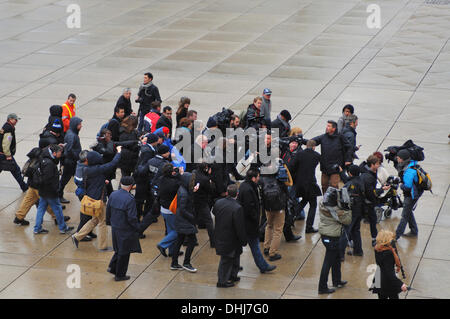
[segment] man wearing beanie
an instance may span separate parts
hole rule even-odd
[[[62,136],[63,129],[62,124],[58,121],[60,120],[55,119],[51,126],[49,125],[47,129],[41,134],[38,136],[40,137],[39,144],[39,148],[43,149],[44,148],[52,144],[56,144],[57,145],[62,144],[64,143],[64,139]]]
[[[291,128],[289,122],[291,119],[291,114],[286,110],[282,110],[278,116],[277,114],[277,119],[275,120],[271,123],[271,127],[272,129],[276,128],[279,129],[279,137],[287,137]]]
[[[130,255],[132,253],[142,253],[141,247],[139,241],[140,225],[137,218],[136,204],[134,198],[130,193],[134,183],[133,177],[125,176],[120,179],[121,187],[119,190],[113,192],[109,198],[106,210],[106,224],[111,226],[112,232],[112,238],[114,253],[107,271],[115,275],[115,281],[123,281],[131,278],[126,275],[128,267]]]
[[[349,177],[346,181],[344,187],[347,188],[349,195],[351,199],[352,219],[351,223],[346,230],[348,235],[353,242],[353,250],[347,252],[348,255],[359,256],[363,256],[362,243],[361,238],[360,225],[363,213],[364,195],[365,188],[364,187],[364,183],[360,175],[360,168],[356,165],[351,164],[348,168]],[[345,255],[345,249],[347,245],[347,239],[344,233],[340,240],[341,255],[341,259],[343,259]]]
[[[396,239],[398,239],[402,236],[409,237],[417,237],[418,233],[418,227],[413,212],[418,200],[423,193],[424,192],[417,187],[418,179],[417,171],[413,168],[417,165],[417,161],[411,159],[409,151],[405,149],[398,151],[396,158],[398,162],[397,170],[402,181],[401,188],[403,191],[404,197],[403,208],[400,222],[396,230]],[[407,223],[411,231],[405,235],[404,233]]]

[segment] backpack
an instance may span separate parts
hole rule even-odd
[[[283,208],[279,208],[278,205],[282,196],[280,187],[278,184],[277,180],[274,178],[268,178],[264,180],[263,190],[264,202],[265,209],[271,211],[281,210]]]
[[[211,117],[216,121],[218,127],[222,132],[225,136],[226,129],[228,126],[231,120],[231,116],[235,113],[230,109],[228,109],[222,108],[222,111],[215,114]]]
[[[397,154],[400,150],[407,149],[411,155],[411,159],[417,161],[422,161],[426,158],[425,157],[423,152],[424,148],[417,145],[411,140],[407,140],[402,146],[390,146],[386,149],[384,150],[388,152],[389,153],[385,154],[385,158],[389,161],[393,161],[396,168],[397,164],[396,158]]]
[[[32,176],[32,182],[35,187],[38,188],[43,185],[44,181],[43,179],[43,175],[41,166],[42,160],[39,160]]]
[[[40,160],[41,149],[37,147],[34,147],[27,155],[29,158],[24,165],[21,171],[22,175],[25,177],[31,178],[32,176],[39,164]]]
[[[424,169],[418,165],[417,165],[413,167],[412,167],[417,173],[418,178],[418,182],[417,185],[419,189],[423,191],[427,190],[431,192],[432,192],[432,183],[430,175]]]
[[[109,125],[110,121],[117,121],[116,119],[112,118],[112,119],[105,123],[101,126],[99,132],[97,134],[97,138],[101,136],[101,132],[103,129],[107,129]]]

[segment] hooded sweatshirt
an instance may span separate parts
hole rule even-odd
[[[69,129],[64,137],[64,141],[66,145],[64,149],[65,159],[66,162],[71,162],[75,165],[79,158],[79,154],[82,150],[79,136],[78,137],[79,132],[77,127],[83,120],[77,117],[73,117],[70,121]]]
[[[120,159],[120,153],[116,154],[111,162],[103,164],[103,158],[97,151],[92,151],[87,154],[88,166],[85,170],[85,175],[86,181],[82,181],[86,183],[86,195],[90,197],[95,200],[100,200],[103,193],[103,200],[106,201],[105,191],[104,190],[105,184],[105,180],[107,180],[107,176],[116,169]]]

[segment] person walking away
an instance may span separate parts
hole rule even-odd
[[[64,166],[63,171],[59,185],[59,190],[58,190],[60,202],[64,204],[71,202],[64,198],[64,189],[67,184],[74,175],[76,169],[76,165],[79,158],[79,154],[82,150],[79,136],[79,133],[82,127],[82,119],[77,117],[73,117],[70,121],[70,128],[66,133],[64,139],[65,144],[64,151]]]
[[[242,207],[237,200],[238,188],[236,184],[232,184],[227,187],[227,197],[216,201],[212,211],[215,217],[215,221],[216,225],[214,235],[216,242],[216,254],[221,256],[218,268],[218,281],[216,286],[225,288],[234,286],[234,282],[240,281],[238,275],[240,264],[240,256],[243,250],[242,249],[247,243],[244,220],[244,212]]]
[[[117,146],[117,153],[111,162],[104,164],[101,156],[98,152],[92,151],[88,153],[87,158],[88,166],[85,170],[84,182],[85,184],[86,196],[88,196],[94,200],[102,200],[102,202],[106,202],[105,189],[105,183],[107,180],[106,176],[117,167],[121,156],[122,146]],[[90,233],[91,233],[96,226],[99,225],[98,238],[100,251],[111,251],[107,246],[107,231],[105,217],[105,207],[103,204],[102,211],[99,216],[92,217],[81,229],[72,236],[72,240],[77,249],[78,247],[78,243]]]
[[[402,266],[398,255],[395,248],[394,233],[386,230],[381,230],[378,234],[376,240],[376,244],[374,248],[376,264],[378,266],[375,274],[373,286],[368,290],[372,290],[373,293],[377,293],[379,299],[399,299],[398,293],[405,292],[409,289],[395,274],[400,271]]]
[[[124,119],[121,123],[119,139],[120,144],[123,146],[121,158],[118,166],[121,170],[121,176],[131,176],[135,169],[138,159],[140,147],[139,148],[138,141],[139,143],[138,133],[136,129],[138,125],[138,118],[132,115]]]
[[[59,172],[57,166],[58,158],[60,158],[63,150],[61,146],[57,145],[50,145],[49,147],[43,150],[41,160],[38,168],[39,172],[34,174],[36,183],[38,185],[39,195],[39,205],[37,209],[35,226],[34,227],[34,234],[44,234],[48,233],[48,230],[42,228],[43,216],[48,205],[51,207],[56,217],[59,229],[61,234],[66,234],[75,228],[74,227],[70,227],[65,224],[61,205],[58,196],[58,190]]]
[[[23,179],[20,168],[14,158],[16,151],[16,144],[15,127],[17,123],[20,118],[14,113],[12,113],[7,116],[7,120],[0,130],[0,174],[2,170],[9,170],[21,188],[22,192],[26,192],[28,188]]]
[[[210,174],[211,176],[211,169],[207,163],[200,163],[194,171],[196,178],[195,184],[199,183],[199,190],[194,193],[194,206],[195,216],[197,220],[197,224],[200,229],[200,225],[204,225],[207,230],[211,248],[215,248],[214,231],[214,224],[211,215],[209,203],[210,197],[213,193],[213,189]]]
[[[75,107],[76,109],[75,104],[76,98],[75,94],[71,93],[68,97],[66,102],[62,105],[62,119],[64,131],[65,134],[69,129],[70,127],[70,122],[72,118],[76,116]]]
[[[419,199],[422,195],[424,191],[417,186],[418,182],[418,175],[415,169],[417,165],[417,161],[411,159],[409,151],[405,149],[398,152],[397,157],[398,164],[397,169],[402,182],[401,187],[404,195],[403,208],[400,222],[396,230],[396,239],[398,239],[402,236],[409,237],[418,237],[418,227],[413,213]],[[404,233],[407,223],[411,231],[405,235]]]
[[[153,75],[148,72],[144,74],[144,80],[139,89],[138,98],[134,101],[140,104],[138,112],[139,123],[138,128],[138,132],[142,132],[144,124],[144,118],[146,114],[150,111],[152,102],[157,101],[162,102],[158,88],[153,83]]]
[[[326,133],[322,135],[313,138],[316,142],[317,146],[321,145],[321,154],[320,169],[322,173],[321,179],[322,193],[325,193],[329,185],[335,188],[339,188],[339,184],[341,181],[339,174],[339,167],[344,167],[351,164],[352,160],[352,149],[350,144],[347,139],[337,132],[337,123],[331,120],[327,121]]]
[[[347,225],[351,223],[351,211],[342,209],[338,206],[337,189],[330,187],[325,194],[323,200],[319,204],[320,219],[319,228],[319,232],[321,235],[321,239],[326,249],[324,260],[320,275],[318,294],[329,294],[335,292],[335,289],[328,287],[327,283],[330,270],[332,270],[332,278],[333,286],[337,288],[343,288],[348,282],[341,279],[341,261],[339,251],[339,243],[342,232],[342,224]]]
[[[239,187],[238,200],[244,210],[244,220],[247,239],[254,261],[261,273],[273,271],[276,267],[275,265],[271,265],[266,262],[260,250],[259,243],[259,233],[261,213],[260,192],[258,186],[260,175],[259,170],[252,168],[250,168],[247,172],[245,181],[241,183]]]
[[[133,186],[134,182],[133,178],[129,176],[121,177],[121,188],[111,194],[108,200],[106,211],[106,224],[111,226],[114,254],[109,264],[108,271],[115,275],[115,281],[122,281],[129,280],[131,277],[126,275],[128,267],[130,255],[132,253],[142,253],[141,247],[139,241],[140,225],[137,219],[136,204],[133,196],[130,192]]]
[[[195,221],[193,197],[193,193],[198,190],[199,186],[194,186],[195,178],[195,174],[185,172],[180,178],[181,181],[180,186],[177,192],[177,207],[175,221],[175,229],[178,235],[177,241],[175,245],[172,257],[172,262],[170,268],[172,270],[186,270],[190,272],[197,272],[197,269],[191,265],[191,256],[195,246],[197,229],[195,225]],[[188,243],[186,250],[183,265],[179,265],[178,260],[180,249],[186,238]]]

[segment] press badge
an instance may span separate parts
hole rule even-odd
[[[329,243],[331,241],[329,239],[325,239],[323,240],[325,243]]]

